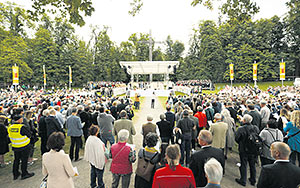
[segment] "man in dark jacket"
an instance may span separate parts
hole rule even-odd
[[[170,122],[166,120],[166,118],[165,114],[161,114],[160,117],[161,121],[160,121],[156,123],[158,127],[160,133],[161,141],[169,144],[170,139],[171,140],[173,132],[173,128],[170,124]]]
[[[248,148],[251,146],[247,145],[248,141],[249,132],[253,131],[259,134],[259,130],[258,127],[251,124],[253,118],[249,114],[245,114],[242,120],[243,126],[239,127],[235,135],[235,140],[239,145],[239,147],[238,147],[241,165],[239,169],[240,169],[240,173],[241,177],[240,179],[235,179],[235,181],[239,184],[243,186],[246,186],[247,172],[247,163],[249,163],[250,171],[250,176],[249,180],[252,186],[253,185],[254,186],[256,182],[256,174],[255,161],[257,157],[257,154],[252,153]]]
[[[195,131],[196,127],[196,126],[193,120],[192,120],[188,117],[189,113],[188,110],[184,110],[183,113],[183,119],[181,119],[178,121],[178,125],[176,126],[175,131],[179,131],[177,130],[180,129],[182,133],[183,139],[182,137],[182,142],[180,146],[181,148],[181,156],[180,163],[183,164],[184,164],[184,159],[186,158],[186,164],[188,165],[190,161],[191,139],[192,141],[192,132],[193,128]],[[184,156],[184,152],[186,155],[186,157],[185,158]]]
[[[282,142],[273,142],[270,148],[272,157],[276,159],[275,163],[273,164],[263,166],[260,175],[257,186],[257,188],[280,188],[284,187],[289,188],[297,188],[300,183],[300,168],[292,164],[289,160],[289,156],[291,152],[291,151],[288,145]]]
[[[89,135],[89,129],[92,124],[91,114],[90,114],[89,110],[90,110],[89,106],[86,106],[83,111],[80,112],[79,116],[81,120],[81,121],[83,124],[83,128],[82,128],[85,141],[86,141]]]
[[[227,102],[226,105],[226,109],[229,110],[231,117],[235,120],[233,121],[238,122],[237,113],[237,112],[233,107],[232,102]]]
[[[204,166],[207,161],[211,158],[215,158],[218,162],[219,161],[223,168],[224,170],[225,168],[225,158],[222,150],[220,149],[215,148],[211,146],[212,140],[212,135],[209,131],[205,130],[201,130],[198,137],[199,144],[203,147],[199,150],[192,154],[191,159],[190,168],[193,172],[197,187],[204,187],[207,183],[207,179],[205,175]]]
[[[167,112],[165,113],[166,119],[166,121],[170,122],[171,127],[174,128],[175,124],[175,115],[172,111],[171,113],[171,106],[169,105],[168,104],[166,108]],[[173,145],[174,143],[174,138],[172,135],[171,142]]]
[[[55,116],[56,115],[56,111],[53,109],[52,108],[49,112],[50,115],[47,117],[45,119],[47,126],[47,137],[48,137],[54,132],[63,132],[61,133],[65,134],[63,129],[62,128],[60,124]]]
[[[256,125],[259,129],[261,126],[261,116],[257,110],[255,110],[255,108],[253,104],[249,104],[248,107],[248,111],[244,113],[246,114],[249,114],[252,118],[251,124],[254,125]]]
[[[8,127],[8,133],[12,144],[12,148],[14,152],[14,157],[15,155],[13,166],[13,179],[16,181],[21,174],[19,171],[19,166],[21,160],[21,167],[22,175],[21,179],[25,179],[34,176],[34,173],[29,173],[27,170],[27,165],[30,149],[30,143],[31,131],[23,124],[23,117],[20,115],[15,115],[14,117],[13,115],[13,120],[12,125]]]

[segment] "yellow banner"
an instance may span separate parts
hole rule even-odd
[[[19,67],[17,66],[12,66],[12,77],[13,85],[19,85]]]
[[[230,69],[230,80],[234,80],[234,71],[233,66],[235,65],[231,64],[229,65]]]
[[[72,83],[72,70],[70,65],[69,68],[69,83]]]
[[[44,85],[46,85],[46,74],[45,65],[43,65],[43,75],[44,81]]]
[[[285,80],[285,62],[281,62],[280,65],[280,80]]]
[[[253,80],[257,80],[257,64],[253,64]]]

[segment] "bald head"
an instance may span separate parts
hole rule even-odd
[[[282,142],[276,142],[272,143],[272,144],[270,148],[272,157],[276,159],[277,160],[289,160],[289,156],[291,152],[291,151],[288,145]]]

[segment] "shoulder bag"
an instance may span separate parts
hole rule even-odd
[[[137,175],[149,182],[150,182],[153,171],[155,164],[151,163],[151,161],[155,158],[158,153],[157,151],[152,158],[151,156],[151,159],[146,159],[145,155],[145,151],[143,148],[143,156],[139,158],[137,167],[136,172]]]
[[[48,175],[46,175],[42,180],[40,187],[41,188],[47,188],[47,181]]]

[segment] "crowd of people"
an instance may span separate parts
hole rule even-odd
[[[229,152],[238,144],[240,178],[234,179],[240,186],[246,186],[248,180],[251,185],[261,188],[297,187],[300,183],[300,164],[300,97],[299,88],[291,87],[278,88],[265,91],[247,86],[234,88],[226,87],[219,93],[207,95],[176,96],[170,95],[167,102],[166,111],[160,114],[160,121],[154,122],[150,113],[141,128],[141,134],[143,135],[142,148],[135,148],[133,136],[137,134],[136,129],[132,121],[134,115],[132,106],[133,102],[129,97],[102,96],[90,93],[83,95],[82,90],[60,91],[46,95],[41,91],[16,91],[1,90],[0,125],[0,164],[5,167],[4,156],[9,150],[8,144],[11,143],[14,152],[13,175],[13,180],[31,178],[34,174],[27,171],[27,166],[33,162],[34,145],[40,138],[41,142],[42,164],[42,172],[47,178],[47,186],[58,188],[74,187],[72,177],[79,175],[77,169],[73,167],[71,161],[79,161],[83,159],[89,162],[91,168],[90,187],[106,187],[103,179],[105,165],[109,159],[111,162],[110,171],[112,175],[112,187],[117,188],[121,179],[122,187],[130,187],[131,176],[135,171],[134,187],[220,187],[222,178],[226,171],[225,167]],[[70,137],[71,141],[68,154],[64,153],[65,137]],[[260,164],[262,169],[257,183],[256,164]],[[84,157],[80,158],[79,151],[84,147]],[[249,163],[250,177],[247,176],[247,167]],[[134,171],[132,163],[137,162],[137,167]],[[139,96],[135,96],[134,101],[139,103]],[[21,161],[21,172],[18,170]]]

